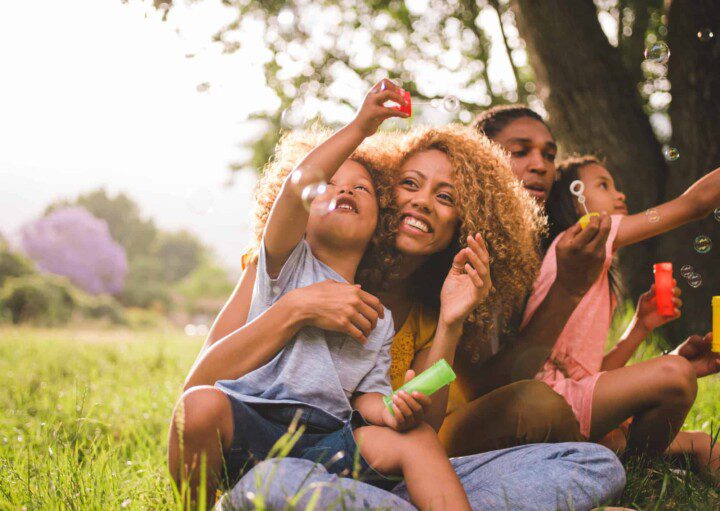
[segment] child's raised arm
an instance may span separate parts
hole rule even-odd
[[[648,221],[648,216],[645,212],[624,217],[621,222],[614,243],[615,249],[636,243],[674,229],[687,223],[705,218],[716,208],[720,206],[720,167],[698,180],[677,198],[653,208],[657,213],[652,214],[660,219],[655,222]]]
[[[391,117],[406,117],[408,115],[394,108],[384,106],[385,102],[392,101],[404,106],[402,89],[389,80],[383,80],[375,85],[367,94],[362,105],[353,120],[311,151],[296,168],[303,176],[295,186],[299,189],[320,179],[329,181],[338,169],[366,138],[374,134],[384,120]],[[295,247],[303,239],[308,219],[308,215],[303,206],[301,199],[289,184],[289,177],[285,182],[273,206],[265,227],[264,236],[268,273],[273,277],[278,274]]]

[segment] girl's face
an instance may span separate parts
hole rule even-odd
[[[371,176],[364,166],[352,160],[345,160],[328,184],[329,193],[336,199],[336,207],[329,213],[318,210],[327,204],[317,200],[312,203],[307,228],[307,239],[312,247],[314,242],[341,249],[356,248],[363,252],[372,237],[377,225],[379,210],[374,186]]]
[[[551,134],[545,124],[530,117],[523,117],[509,123],[494,137],[494,141],[502,146],[511,156],[511,168],[516,177],[522,182],[524,187],[541,205],[545,204],[555,179],[556,172],[555,161],[557,146]]]
[[[613,177],[607,169],[601,165],[595,164],[588,164],[578,169],[578,177],[585,184],[584,194],[588,211],[593,212],[606,212],[609,214],[618,214],[627,215],[628,211],[626,203],[626,196],[621,192],[617,190]],[[584,208],[575,200],[577,211],[580,217],[585,214]]]
[[[457,192],[455,188],[452,165],[446,154],[440,150],[432,149],[415,153],[405,161],[399,171],[399,177],[395,190],[400,219],[396,243],[398,249],[402,254],[412,256],[427,256],[441,251],[449,246],[456,232],[459,217],[457,205]]]

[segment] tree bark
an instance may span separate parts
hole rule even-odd
[[[671,50],[668,74],[672,88],[672,102],[669,109],[673,131],[671,144],[679,149],[681,158],[671,163],[666,188],[666,200],[678,196],[699,178],[720,165],[720,56],[720,2],[712,0],[673,0],[669,11],[668,44]],[[677,338],[689,331],[696,333],[711,331],[710,299],[712,295],[720,295],[720,223],[711,216],[705,220],[688,225],[659,238],[659,256],[676,262],[676,268],[689,263],[703,278],[703,286],[694,290],[681,277],[677,277],[683,290],[684,308],[687,319],[683,332],[676,325],[673,329]],[[715,244],[708,254],[698,254],[693,247],[694,238],[702,234],[710,236]],[[707,41],[701,41],[697,34],[702,29],[712,29],[715,36]]]
[[[551,126],[564,154],[576,152],[600,154],[606,158],[607,164],[627,195],[630,211],[639,212],[657,204],[662,198],[662,184],[667,178],[668,169],[662,156],[661,149],[643,109],[637,87],[624,67],[619,49],[610,45],[598,21],[596,8],[591,0],[515,0],[513,5],[521,35],[526,41],[531,63],[541,85],[542,96],[549,114]],[[652,264],[655,260],[655,241],[650,241],[624,250],[621,257],[626,282],[633,298],[649,288],[652,278]]]

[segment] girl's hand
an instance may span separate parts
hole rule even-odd
[[[428,411],[431,404],[431,398],[419,392],[415,391],[409,394],[405,391],[401,391],[393,397],[393,405],[394,417],[385,406],[382,415],[384,425],[398,431],[405,431],[414,428],[423,420],[425,415]],[[416,376],[414,370],[407,370],[405,377],[405,384]]]
[[[361,130],[365,137],[369,137],[375,133],[383,121],[391,117],[396,117],[407,118],[408,115],[394,108],[383,106],[386,101],[392,101],[400,105],[405,105],[405,101],[403,97],[404,90],[390,80],[384,79],[375,84],[365,97],[363,103],[357,113],[355,118],[352,122]]]
[[[467,240],[468,246],[458,252],[453,261],[452,266],[445,280],[440,295],[441,301],[440,320],[449,325],[455,325],[462,324],[467,318],[471,311],[486,299],[492,287],[492,283],[490,275],[490,260],[486,245],[481,235],[477,233],[474,237],[468,236]]]
[[[673,301],[675,307],[673,316],[662,316],[658,313],[655,292],[655,285],[653,284],[648,292],[646,292],[641,295],[637,305],[636,314],[638,325],[648,333],[662,325],[679,318],[681,314],[682,301],[679,297],[681,296],[681,290],[676,285],[677,283],[673,278],[674,292]]]
[[[301,313],[303,326],[312,326],[320,329],[343,333],[351,337],[362,344],[367,344],[367,337],[377,324],[378,317],[384,318],[384,309],[378,298],[362,290],[359,285],[353,285],[332,280],[327,280],[304,287],[295,289],[286,295],[287,299],[294,301],[295,306]]]

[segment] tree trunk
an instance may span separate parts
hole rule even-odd
[[[673,134],[671,144],[679,149],[681,158],[671,163],[666,188],[666,200],[676,197],[699,178],[720,165],[720,2],[712,0],[674,0],[670,6],[667,42],[671,50],[668,75],[672,86],[672,101],[669,111],[672,120]],[[683,289],[684,311],[687,318],[683,334],[689,331],[697,333],[710,331],[711,312],[710,301],[712,295],[720,295],[720,223],[711,216],[700,222],[696,222],[659,238],[659,256],[675,262],[677,268],[690,263],[703,278],[703,286],[694,290],[680,277],[676,277]],[[698,254],[693,247],[693,239],[702,234],[712,237],[714,245],[708,254]],[[715,37],[703,42],[697,35],[702,29],[712,29]],[[675,335],[680,335],[680,331],[674,326]]]
[[[609,43],[600,26],[593,0],[515,0],[514,5],[519,31],[527,44],[530,60],[539,82],[552,127],[564,154],[576,152],[600,154],[606,158],[608,166],[619,181],[628,198],[629,209],[634,212],[642,211],[658,203],[662,197],[663,184],[667,178],[668,168],[662,156],[661,148],[651,128],[635,83],[623,65],[620,51]],[[649,288],[652,278],[652,263],[656,262],[655,241],[650,241],[623,250],[621,257],[626,282],[633,298]]]

